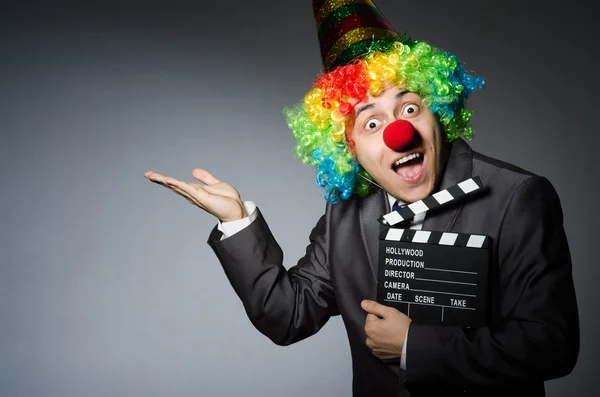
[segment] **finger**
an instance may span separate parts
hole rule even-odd
[[[361,307],[368,313],[376,315],[380,317],[385,318],[389,307],[382,305],[377,302],[368,300],[363,300],[361,303]]]
[[[377,316],[372,314],[368,314],[366,319],[364,328],[365,334],[369,337],[374,336],[377,331],[378,327],[377,323],[382,320],[377,317]]]
[[[192,184],[178,180],[174,178],[167,178],[166,182],[170,185],[179,188],[181,191],[186,193],[193,200],[195,204],[201,208],[206,210],[212,213],[208,208],[218,204],[218,201],[223,198],[218,195],[213,194],[204,187],[197,184]]]
[[[174,178],[167,178],[166,183],[171,186],[178,188],[180,191],[184,192],[192,199],[198,203],[196,204],[204,208],[205,203],[206,205],[213,195],[201,186],[197,185],[193,185],[183,181],[180,181]]]
[[[174,192],[184,197],[191,203],[202,208],[204,208],[195,198],[186,191],[180,187],[181,184],[185,184],[185,182],[182,182],[170,177],[149,171],[144,174],[151,181],[161,185],[168,188]]]
[[[149,171],[144,175],[152,181],[163,185],[180,194],[185,193],[188,198],[192,198],[190,194],[184,189],[181,187],[188,184],[186,182],[180,181],[174,178],[163,175]]]
[[[365,324],[371,324],[377,322],[381,320],[377,315],[368,313],[366,319]]]
[[[173,191],[178,194],[187,199],[190,203],[195,205],[203,209],[205,209],[205,208],[202,203],[198,201],[195,197],[191,196],[190,194],[178,187],[174,185],[171,185],[167,184],[165,186]]]
[[[216,178],[206,170],[199,168],[195,168],[192,173],[192,176],[207,185],[212,185],[222,182]]]
[[[155,172],[149,171],[144,174],[144,176],[153,182],[164,184],[166,183],[165,181],[168,177],[164,175]]]
[[[366,344],[369,348],[370,349],[372,354],[378,358],[382,360],[398,360],[401,358],[396,355],[379,349],[371,339],[367,339]]]
[[[161,185],[170,189],[171,190],[173,190],[171,186],[166,182],[169,177],[156,173],[149,172],[151,173],[146,173],[145,176],[152,182]]]
[[[199,207],[204,210],[207,208],[195,197],[187,191],[180,186],[188,184],[184,182],[179,181],[174,178],[169,177],[150,171],[148,171],[143,175],[147,178],[152,182],[159,184],[169,189],[175,193],[180,195],[188,200],[192,204]],[[194,190],[200,190],[203,188],[199,185],[195,185]]]
[[[206,208],[195,198],[180,188],[172,184],[165,183],[156,181],[158,182],[155,182],[167,188],[177,194],[185,198],[192,204],[201,208],[202,209],[206,210]]]

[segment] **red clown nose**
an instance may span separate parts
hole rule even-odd
[[[383,139],[385,144],[391,149],[395,151],[399,151],[410,143],[413,139],[415,137],[416,131],[412,124],[405,120],[397,120],[386,127],[383,133]]]

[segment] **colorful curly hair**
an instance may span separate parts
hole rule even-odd
[[[390,39],[374,41],[366,54],[354,63],[339,67],[328,73],[320,75],[302,103],[284,110],[287,123],[297,141],[294,153],[303,162],[316,168],[316,183],[324,189],[324,198],[331,203],[349,199],[354,194],[365,196],[372,192],[372,179],[360,165],[354,155],[354,144],[351,134],[354,117],[354,107],[369,95],[374,96],[380,95],[387,81],[396,86],[402,85],[408,90],[419,94],[424,104],[429,107],[444,128],[448,143],[462,136],[469,140],[474,136],[470,124],[471,112],[465,108],[465,101],[472,91],[485,87],[484,79],[469,75],[455,56],[434,48],[424,42],[412,42],[406,37],[401,39]]]

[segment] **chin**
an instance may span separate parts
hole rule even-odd
[[[412,203],[416,201],[421,200],[425,198],[430,194],[432,189],[431,190],[427,184],[427,186],[423,185],[423,186],[416,187],[409,189],[409,191],[404,190],[392,195],[407,203]]]

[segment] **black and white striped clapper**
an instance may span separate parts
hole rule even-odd
[[[490,236],[477,234],[459,233],[393,228],[388,224],[380,234],[379,249],[377,301],[384,305],[394,307],[406,314],[416,323],[470,327],[479,327],[487,324],[489,273],[492,243]],[[482,187],[479,178],[472,178],[454,187],[433,195],[435,204],[427,198],[411,208],[408,206],[410,213],[398,213],[384,219],[392,225],[399,223],[398,216],[408,220],[416,214],[448,203],[463,197]]]
[[[393,228],[390,228],[383,231],[380,237],[381,240],[401,242],[421,243],[446,246],[451,246],[473,248],[482,248],[487,249],[490,245],[490,237],[483,235],[472,234],[429,231]]]
[[[450,188],[442,190],[421,200],[417,201],[399,209],[398,210],[390,212],[378,220],[385,225],[394,227],[393,226],[405,220],[413,218],[417,214],[443,206],[460,199],[481,189],[482,185],[480,178],[478,176],[468,179]]]

